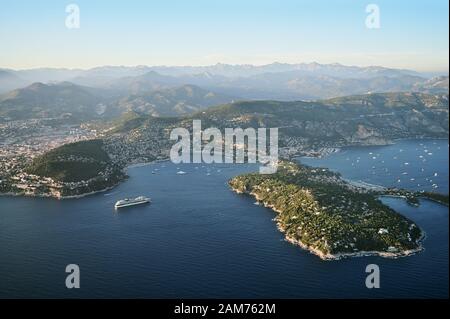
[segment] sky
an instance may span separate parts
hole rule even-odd
[[[307,62],[334,63],[363,66],[377,65],[431,72],[448,72],[449,38],[449,13],[448,0],[224,0],[77,0],[70,1],[52,0],[0,0],[0,68],[22,69],[44,67],[87,68],[104,65],[209,65],[217,63],[262,65],[274,62],[297,63]],[[65,12],[68,4],[76,4],[79,9],[79,28],[67,28],[66,20],[70,14]],[[366,6],[374,3],[379,9],[379,28],[368,28],[366,22],[368,16],[373,17],[373,12],[367,14]]]

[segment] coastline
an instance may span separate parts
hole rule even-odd
[[[395,145],[398,141],[419,140],[424,140],[422,141],[431,140],[449,140],[449,137],[406,137],[404,138],[398,138],[386,141],[386,143],[381,144],[350,144],[342,145],[334,147],[325,147],[320,149],[316,151],[309,151],[310,154],[306,155],[305,156],[305,152],[299,151],[296,152],[288,155],[289,159],[302,158],[324,158],[336,153],[343,152],[346,148],[359,147],[368,147],[381,146],[379,147],[386,146]]]
[[[419,198],[423,200],[427,200],[444,206],[449,207],[449,204],[438,200],[436,199],[425,196],[419,196]]]
[[[125,166],[122,170],[126,176],[126,177],[115,184],[103,189],[82,194],[78,195],[75,195],[63,196],[59,198],[51,196],[48,197],[50,197],[63,200],[66,199],[77,199],[105,192],[113,189],[123,182],[125,180],[128,178],[126,173],[128,169],[137,167],[141,167],[150,165],[156,163],[168,161],[168,159],[158,159],[148,162],[143,162],[133,163]]]
[[[375,256],[394,259],[414,255],[424,250],[423,242],[426,238],[426,234],[422,229],[421,237],[417,240],[418,248],[396,252],[376,251],[360,251],[348,253],[345,252],[332,254],[323,252],[313,247],[309,246],[295,238],[287,235],[284,228],[278,219],[278,214],[282,213],[282,211],[267,203],[262,201],[256,193],[241,191],[231,186],[230,185],[231,190],[238,194],[245,194],[254,197],[257,202],[261,203],[264,207],[269,208],[277,214],[277,216],[273,219],[276,223],[278,230],[283,233],[286,241],[294,245],[296,245],[312,254],[317,256],[325,261],[334,261],[346,258],[355,257],[362,257]]]
[[[123,182],[127,177],[126,177],[112,185],[102,189],[91,191],[93,192],[84,193],[76,195],[56,196],[49,194],[40,194],[18,193],[11,192],[5,193],[0,193],[0,196],[5,196],[18,197],[20,196],[34,198],[32,197],[39,198],[47,198],[59,200],[78,199],[104,192],[108,191],[113,189]],[[168,158],[166,159],[158,159],[151,161],[147,162],[143,162],[131,163],[125,166],[121,171],[127,176],[126,172],[129,168],[140,167],[150,165],[154,163],[165,162],[169,160]]]
[[[336,153],[342,152],[346,147],[359,147],[382,146],[386,146],[396,144],[397,141],[408,140],[448,140],[448,138],[415,137],[413,138],[400,138],[387,141],[385,144],[359,144],[345,145],[333,147],[325,147],[321,148],[316,151],[310,150],[310,155],[305,155],[305,152],[300,151],[287,155],[288,159],[309,158],[324,158]],[[21,196],[30,197],[51,198],[60,200],[65,199],[77,199],[103,192],[110,190],[119,185],[125,178],[124,179],[115,184],[103,189],[77,195],[71,195],[58,197],[50,194],[39,194],[17,193],[10,192],[6,193],[0,193],[0,196]],[[154,163],[165,162],[169,161],[168,157],[163,159],[157,159],[147,162],[142,162],[130,163],[123,167],[122,170],[126,175],[127,170],[131,168],[150,165]],[[356,181],[347,179],[343,179],[356,187],[371,188],[385,188],[384,186],[374,185],[360,181]],[[437,203],[448,207],[447,204],[431,198],[423,197],[426,199],[431,200]]]
[[[57,197],[51,197],[59,200],[76,199],[78,199],[89,196],[108,191],[114,188],[119,185],[122,181],[119,181],[119,182],[113,185],[103,189],[77,195],[72,195]]]
[[[311,247],[306,245],[300,241],[292,237],[285,235],[285,240],[291,244],[299,246],[305,250],[317,256],[325,261],[335,261],[347,258],[376,256],[379,257],[394,259],[411,256],[420,252],[425,249],[422,244],[426,238],[426,234],[423,230],[421,236],[418,241],[419,247],[415,249],[398,252],[372,251],[359,251],[350,253],[346,253],[326,254],[317,249]],[[277,228],[280,232],[285,233],[282,227],[277,220]]]
[[[169,158],[164,158],[166,159],[157,159],[152,161],[146,162],[141,162],[131,163],[127,165],[123,168],[124,173],[125,172],[129,169],[131,168],[147,166],[156,163],[160,163],[169,161]]]
[[[20,197],[41,198],[46,198],[58,200],[77,199],[89,196],[108,191],[114,188],[119,185],[122,181],[119,181],[119,182],[113,185],[103,189],[97,190],[90,192],[77,195],[58,196],[54,196],[50,194],[40,194],[18,193],[14,193],[10,192],[6,193],[0,193],[0,196],[8,197]]]

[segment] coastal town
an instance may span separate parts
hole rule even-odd
[[[56,119],[34,119],[21,121],[11,121],[4,123],[0,123],[0,170],[0,194],[48,197],[52,197],[60,199],[84,196],[113,187],[126,177],[124,168],[132,164],[149,162],[168,158],[170,146],[169,134],[170,130],[165,121],[150,120],[141,127],[132,130],[129,134],[125,134],[114,124],[103,127],[89,123],[78,125],[61,123]],[[68,178],[57,174],[58,167],[62,170],[69,171],[72,176]],[[96,158],[99,149],[104,152],[102,160]],[[92,141],[101,141],[97,150],[97,144]],[[84,152],[85,156],[79,156],[80,151]],[[96,144],[94,149],[88,144]],[[80,146],[88,146],[84,151]],[[70,150],[73,144],[74,149]]]
[[[61,123],[60,119],[45,118],[47,119],[35,119],[0,122],[0,192],[8,194],[17,194],[33,196],[46,196],[59,198],[64,184],[50,177],[33,175],[27,172],[25,168],[37,157],[51,150],[66,144],[93,139],[97,136],[97,132],[86,128],[82,125]],[[70,185],[70,187],[76,187],[79,185]]]
[[[61,198],[79,197],[108,189],[115,186],[126,177],[125,167],[134,164],[169,159],[169,151],[173,142],[169,139],[170,132],[174,127],[181,126],[191,131],[191,119],[163,118],[130,114],[118,120],[100,125],[96,122],[80,124],[68,124],[60,119],[35,119],[0,123],[0,169],[0,193],[7,194]],[[298,156],[315,157],[325,157],[340,150],[342,141],[335,142],[336,146],[329,140],[316,144],[310,139],[288,135],[282,132],[279,138],[279,158],[292,159]],[[386,190],[382,189],[377,193],[404,197],[411,205],[417,205],[423,194],[394,189]],[[231,123],[239,124],[242,118],[239,114],[231,119],[222,119],[218,116],[210,116],[217,127],[225,127]],[[347,186],[352,185],[360,191],[373,190],[371,186],[361,185],[350,181]],[[333,206],[337,211],[345,209],[345,194],[333,199],[342,199],[342,206]],[[318,178],[313,169],[311,179]],[[363,205],[357,209],[364,211],[367,207]],[[326,178],[337,178],[333,176]]]

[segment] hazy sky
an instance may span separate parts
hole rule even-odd
[[[86,68],[102,65],[205,65],[219,62],[237,64],[264,64],[276,61],[293,63],[306,62],[332,63],[337,62],[353,65],[379,65],[427,71],[448,71],[449,41],[448,0],[265,0],[102,0],[76,0],[72,1],[42,0],[0,0],[0,68],[62,67],[73,68]],[[76,3],[80,9],[80,29],[70,29],[66,27],[66,5]],[[366,5],[376,3],[380,9],[380,29],[370,29],[366,27]]]

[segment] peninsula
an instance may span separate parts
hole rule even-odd
[[[335,260],[345,257],[374,255],[392,258],[411,255],[422,249],[421,241],[424,237],[424,233],[417,224],[383,204],[379,199],[380,192],[356,186],[342,179],[339,174],[324,168],[313,168],[286,161],[280,161],[277,173],[272,175],[248,174],[235,177],[228,182],[230,186],[236,193],[247,194],[255,197],[257,201],[274,210],[277,214],[275,220],[280,231],[284,233],[287,241],[298,245],[325,260]]]

